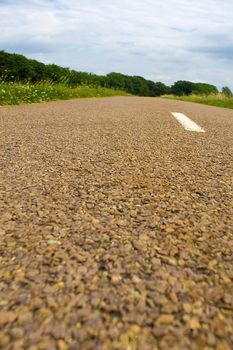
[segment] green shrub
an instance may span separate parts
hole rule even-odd
[[[227,97],[233,97],[233,94],[229,87],[226,86],[222,88],[222,94]]]

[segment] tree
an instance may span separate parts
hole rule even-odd
[[[196,83],[194,84],[193,93],[204,95],[215,94],[219,93],[218,92],[218,90],[216,86],[210,84],[202,83]]]
[[[125,87],[125,82],[124,75],[119,73],[112,72],[112,73],[107,74],[106,78],[107,80],[107,85],[108,87],[123,90]]]
[[[214,94],[218,93],[218,89],[214,85],[203,83],[195,83],[188,81],[178,81],[172,86],[171,91],[172,93],[178,96],[194,94],[205,95]]]
[[[233,94],[230,88],[226,86],[222,88],[222,94],[228,97],[233,97]]]
[[[153,92],[154,90],[154,96],[159,96],[167,94],[170,94],[171,92],[171,88],[167,86],[163,83],[159,82],[155,82],[157,83],[154,83]]]
[[[194,83],[187,81],[178,81],[176,82],[175,82],[171,89],[172,93],[173,94],[178,96],[189,95],[193,92],[194,87]]]

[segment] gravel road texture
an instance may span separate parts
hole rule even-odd
[[[93,350],[154,350],[158,349],[189,350],[233,350],[233,111],[184,102],[150,98],[128,97],[111,98],[76,100],[0,108],[0,348],[5,350]],[[186,131],[171,115],[171,111],[184,113],[207,131],[201,134]]]

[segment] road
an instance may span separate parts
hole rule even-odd
[[[0,108],[0,349],[61,350],[106,350],[110,349],[129,350],[182,349],[233,350],[233,111],[229,110],[172,100],[134,97],[116,97],[112,98],[75,100]],[[205,130],[201,133],[188,131],[173,117],[172,112],[183,114]]]

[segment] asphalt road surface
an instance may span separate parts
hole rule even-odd
[[[233,350],[233,111],[183,102],[151,98],[127,97],[77,100],[0,108],[0,348],[5,350],[90,350],[141,350],[172,349]],[[206,132],[187,131],[171,113],[183,113]]]

